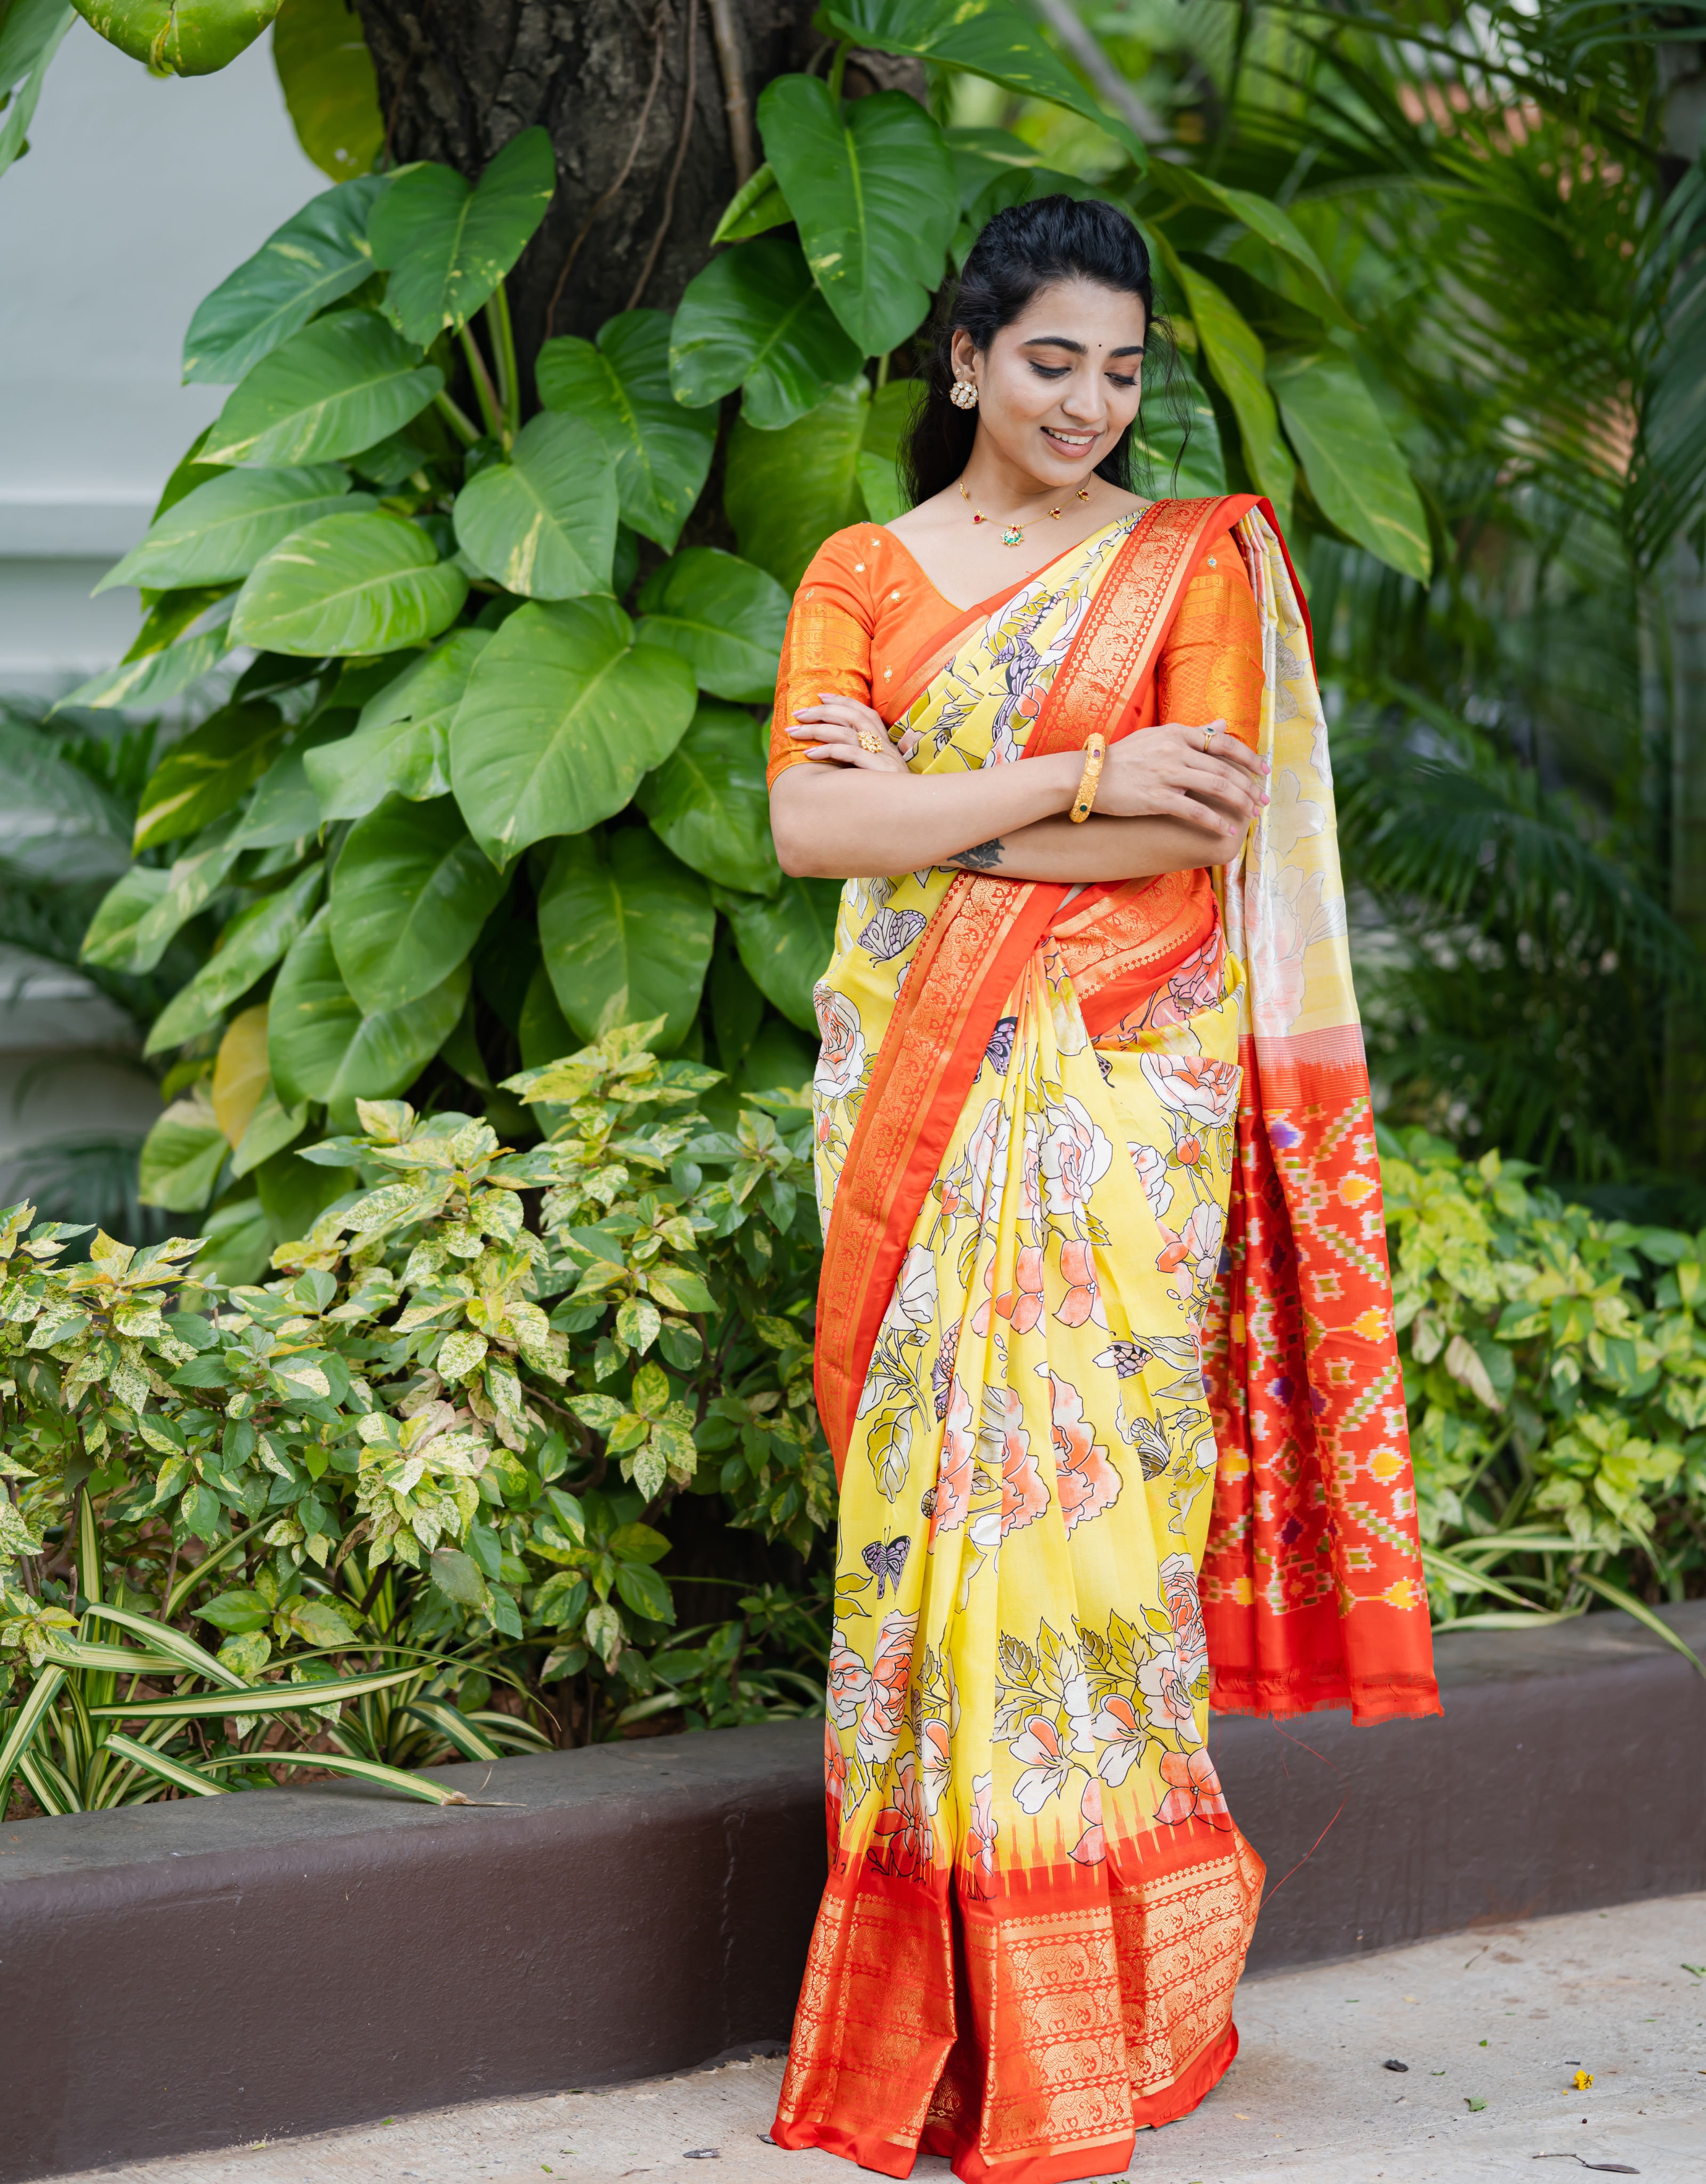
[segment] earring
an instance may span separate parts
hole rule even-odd
[[[950,398],[955,406],[963,411],[969,411],[978,406],[978,391],[975,384],[968,381],[956,380],[951,391]]]

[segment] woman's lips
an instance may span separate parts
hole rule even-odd
[[[1080,454],[1089,450],[1094,444],[1099,435],[1089,433],[1068,437],[1052,428],[1042,427],[1043,435],[1064,453],[1073,454]]]

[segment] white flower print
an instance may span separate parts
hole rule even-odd
[[[1107,1173],[1112,1157],[1112,1145],[1079,1100],[1069,1095],[1060,1105],[1047,1108],[1048,1134],[1041,1146],[1041,1169],[1047,1184],[1046,1200],[1049,1212],[1079,1219],[1087,1210],[1093,1188]]]
[[[1103,1780],[1116,1786],[1123,1783],[1132,1765],[1141,1758],[1148,1741],[1148,1730],[1138,1719],[1130,1700],[1120,1694],[1111,1694],[1094,1719],[1093,1730],[1104,1746],[1097,1763],[1097,1772]]]
[[[858,1085],[866,1067],[866,1050],[859,1010],[850,998],[820,982],[814,990],[814,1006],[822,1039],[820,1056],[813,1076],[814,1089],[826,1100],[847,1098]]]
[[[1053,1723],[1043,1715],[1030,1717],[1022,1734],[1012,1741],[1010,1747],[1015,1758],[1025,1764],[1014,1786],[1014,1797],[1027,1814],[1034,1817],[1051,1797],[1057,1796],[1073,1769]]]
[[[1196,1724],[1196,1705],[1190,1689],[1190,1670],[1189,1663],[1181,1663],[1173,1649],[1157,1648],[1152,1658],[1140,1669],[1138,1678],[1150,1724],[1158,1730],[1171,1730],[1188,1742],[1202,1742]]]
[[[1162,1219],[1172,1204],[1175,1188],[1168,1176],[1164,1155],[1157,1147],[1129,1140],[1127,1149],[1133,1161],[1152,1212],[1158,1220]]]
[[[951,1743],[947,1724],[934,1718],[925,1723],[918,1749],[923,1794],[927,1813],[934,1819],[951,1779]]]
[[[915,1245],[908,1249],[884,1318],[887,1324],[895,1327],[927,1328],[934,1323],[937,1307],[937,1277],[934,1256],[927,1246]]]
[[[1139,1067],[1152,1091],[1165,1106],[1206,1128],[1222,1127],[1230,1123],[1235,1112],[1241,1071],[1237,1064],[1219,1061],[1198,1054],[1145,1052],[1139,1056]]]

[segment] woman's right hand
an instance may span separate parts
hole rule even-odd
[[[1224,720],[1200,727],[1169,722],[1129,733],[1107,749],[1093,809],[1096,813],[1118,817],[1166,816],[1213,828],[1240,843],[1258,809],[1269,801],[1266,783],[1270,765],[1228,732]]]

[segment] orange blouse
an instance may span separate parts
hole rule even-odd
[[[807,759],[811,747],[789,733],[792,715],[831,692],[867,703],[890,726],[917,695],[921,668],[955,636],[973,626],[1035,577],[1029,576],[970,610],[957,609],[938,592],[900,540],[884,526],[866,523],[838,532],[823,543],[804,574],[788,621],[773,715],[767,779]],[[1263,685],[1260,629],[1253,593],[1235,543],[1229,532],[1212,543],[1198,572],[1186,588],[1152,677],[1137,698],[1122,733],[1168,721],[1194,727],[1223,717],[1230,733],[1255,747]]]

